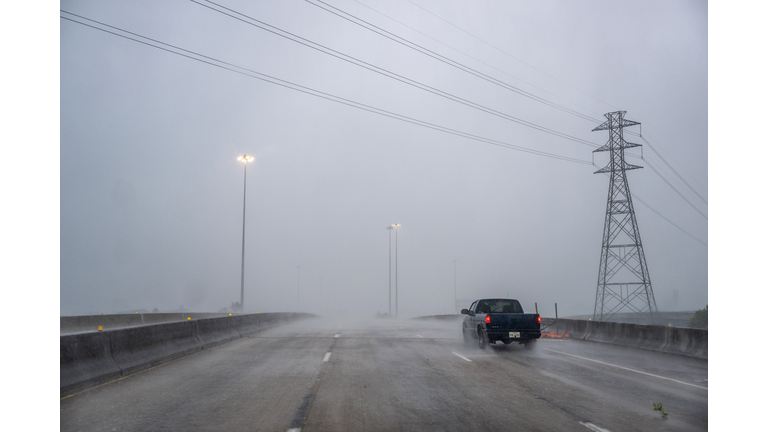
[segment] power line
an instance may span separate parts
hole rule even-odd
[[[430,14],[452,26],[472,37],[494,49],[545,75],[559,82],[576,90],[581,93],[610,107],[615,108],[610,104],[594,97],[577,88],[570,85],[524,61],[489,43],[469,32],[443,18],[410,0],[407,0],[408,2]]]
[[[644,205],[649,209],[655,213],[660,217],[673,226],[696,241],[702,244],[707,247],[709,247],[707,243],[699,239],[676,224],[667,218],[644,201],[635,193],[633,193],[633,199],[635,199]]]
[[[356,58],[294,34],[209,0],[203,0],[222,9],[219,9],[203,4],[196,0],[189,0],[194,3],[232,18],[326,54],[355,65],[403,83],[478,110],[533,129],[595,148],[599,146],[591,142],[513,116],[435,88]],[[226,11],[239,15],[240,17],[231,14]],[[248,21],[243,18],[253,21]]]
[[[652,164],[646,159],[645,160],[646,165],[654,171],[660,178],[688,204],[703,217],[708,220],[708,217],[697,208],[670,183]]]
[[[561,97],[531,83],[514,76],[505,71],[487,63],[471,55],[435,38],[388,15],[376,9],[357,0],[352,0],[355,2],[390,20],[395,22],[440,44],[467,57],[480,63],[501,73],[517,80],[534,88],[557,98],[563,99]],[[584,110],[589,111],[599,116],[600,114],[585,107],[574,103],[574,105]],[[594,120],[599,121],[596,117]],[[537,69],[531,66],[533,69]]]
[[[408,2],[461,31],[483,43],[539,72],[564,84],[568,85],[551,75],[491,44],[445,19],[417,4],[411,0],[407,0]],[[637,134],[630,131],[627,132],[640,137],[649,147],[680,180],[695,194],[706,204],[708,204],[707,200],[702,196],[691,186],[641,134]],[[692,207],[706,219],[708,218],[691,203],[660,173],[646,160],[650,168]],[[568,86],[587,96],[606,104],[610,106],[610,104],[593,97],[586,93],[572,86]],[[356,0],[353,1],[362,4]]]
[[[592,165],[592,162],[532,149],[472,134],[381,109],[327,93],[268,75],[173,45],[94,20],[67,11],[59,10],[64,13],[126,34],[123,34],[63,16],[59,18],[136,42],[193,60],[286,88],[320,98],[408,123],[473,140],[531,154],[581,164]],[[141,40],[127,35],[135,36],[146,40]]]
[[[404,122],[465,138],[540,156],[581,164],[594,165],[592,161],[586,161],[531,149],[479,136],[423,121],[336,96],[264,74],[173,45],[94,20],[67,11],[59,10],[64,13],[126,34],[122,34],[70,18],[62,16],[59,18],[81,25],[164,51],[206,64],[299,92]],[[671,221],[638,197],[639,201],[676,228],[700,243],[706,244]],[[132,35],[146,40],[141,40],[127,35]]]
[[[632,192],[632,199],[638,201],[671,225],[682,232],[690,237],[694,240],[708,247],[707,243],[701,240],[678,225],[673,222],[640,198],[636,192]],[[610,177],[610,174],[604,173],[608,177]]]
[[[531,99],[593,123],[599,123],[600,120],[585,115],[559,104],[555,103],[497,79],[476,70],[426,48],[379,27],[320,0],[314,0],[326,6],[320,5],[309,0],[304,0],[310,4],[377,34],[453,67],[482,79],[496,85]]]
[[[629,154],[625,154],[625,156],[636,158],[643,160],[650,169],[661,179],[679,196],[690,206],[703,217],[708,220],[708,217],[702,212],[692,203],[676,188],[668,181],[666,177],[662,174],[652,165],[650,161],[642,156],[640,156]],[[666,162],[656,150],[652,148],[653,151],[666,163]],[[629,131],[623,131],[633,135],[640,136],[639,134]],[[667,165],[676,173],[668,163]],[[641,145],[635,144],[633,146],[639,146]],[[686,184],[686,182],[681,178]]]
[[[665,159],[651,144],[642,134],[635,133],[630,131],[626,131],[629,133],[636,136],[640,137],[648,146],[681,181],[695,194],[706,204],[709,202],[695,190]]]
[[[685,181],[685,179],[676,172],[670,165],[669,167],[680,179],[682,181],[697,195],[708,205],[708,201],[703,196],[699,195],[697,191],[693,189],[693,187]],[[689,173],[684,167],[678,164],[678,167],[689,176],[689,178],[701,188],[705,188],[700,183],[696,181],[694,176]],[[649,140],[653,138],[647,133],[640,137],[655,151]],[[666,163],[667,163],[661,155],[659,152],[659,157]],[[672,161],[672,162],[676,163],[672,158],[668,156]]]
[[[218,9],[204,4],[196,0],[191,0],[192,2],[229,17],[297,43],[374,72],[431,93],[479,110],[559,137],[568,139],[594,147],[598,146],[591,143],[509,115],[470,101],[403,76],[348,55],[259,20],[210,0],[205,1],[222,9]],[[650,168],[674,191],[706,219],[708,218],[691,203],[657,170],[648,162]],[[655,149],[649,144],[652,150],[677,174],[677,173]],[[225,11],[231,12],[239,16],[233,15]]]

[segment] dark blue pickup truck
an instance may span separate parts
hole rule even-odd
[[[513,299],[482,299],[474,301],[469,309],[462,309],[461,313],[466,315],[462,325],[463,336],[465,343],[470,344],[475,338],[481,350],[500,340],[505,344],[516,342],[523,344],[526,349],[531,349],[535,340],[541,337],[540,325],[541,321],[540,314],[525,314],[519,302]]]

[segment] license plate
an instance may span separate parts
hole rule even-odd
[[[509,332],[509,337],[512,338],[519,338],[520,336],[520,332]]]

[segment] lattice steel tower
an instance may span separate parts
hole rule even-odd
[[[605,114],[607,120],[591,131],[609,130],[608,142],[593,152],[610,151],[610,161],[608,165],[594,173],[608,173],[610,178],[596,296],[593,320],[606,321],[620,311],[627,309],[639,315],[647,322],[653,322],[653,315],[657,310],[626,174],[627,170],[642,168],[625,162],[624,155],[625,149],[641,146],[637,144],[626,142],[623,137],[623,128],[641,123],[624,119],[625,110]]]

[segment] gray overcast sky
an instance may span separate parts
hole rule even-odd
[[[142,309],[216,311],[239,300],[243,198],[243,166],[236,159],[241,152],[257,157],[247,170],[245,312],[294,310],[372,314],[387,311],[389,232],[384,228],[397,221],[399,310],[405,316],[453,312],[454,283],[460,299],[508,295],[553,317],[556,302],[561,316],[593,312],[609,178],[593,173],[607,163],[606,154],[591,151],[608,140],[607,132],[591,132],[610,111],[625,110],[627,118],[642,123],[642,133],[664,160],[646,145],[627,161],[646,168],[627,173],[657,304],[661,311],[701,309],[708,304],[708,207],[664,164],[665,159],[703,198],[708,198],[708,12],[703,1],[561,1],[543,2],[400,0],[384,2],[361,0],[220,1],[231,10],[299,37],[400,77],[397,81],[262,29],[190,1],[61,1],[60,38],[60,313],[64,315],[121,312]],[[545,104],[473,75],[351,22],[317,6],[336,8],[472,70],[544,100]],[[363,110],[295,90],[295,84],[402,116],[519,148],[490,144]],[[86,18],[190,51],[201,62],[72,22],[69,18],[106,29]],[[481,106],[484,112],[401,81],[410,80]],[[490,109],[535,125],[530,127],[488,113]],[[274,84],[275,79],[290,82],[294,89]],[[645,144],[638,136],[625,135],[630,141]]]

